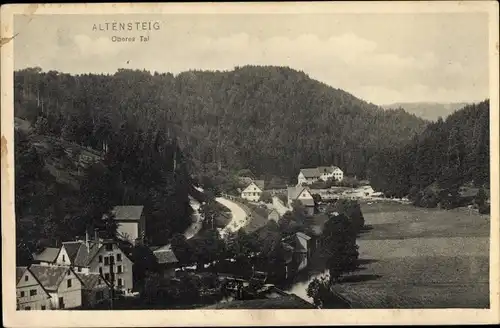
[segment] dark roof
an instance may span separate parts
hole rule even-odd
[[[89,242],[89,248],[87,249],[85,242],[81,241],[77,241],[73,242],[64,242],[63,244],[66,249],[72,265],[79,266],[87,266],[102,246],[100,248],[97,243],[93,242]]]
[[[99,279],[105,283],[105,284],[109,285],[107,281],[98,273],[77,273],[78,279],[79,277],[82,282],[82,284],[85,289],[92,289],[99,285]]]
[[[223,303],[221,303],[207,307],[207,309],[317,309],[314,305],[308,302],[293,294],[290,295],[279,297],[267,299],[260,299],[248,300],[234,301]]]
[[[317,168],[304,168],[306,169],[301,169],[300,172],[305,176],[303,177],[310,178],[319,178],[321,174]]]
[[[48,247],[41,252],[37,254],[33,254],[33,260],[39,262],[47,262],[51,263],[55,262],[60,250],[60,248],[56,248]]]
[[[170,264],[179,262],[179,261],[175,255],[171,247],[171,245],[167,245],[162,247],[161,247],[153,251],[153,253],[157,259],[158,263],[161,264]]]
[[[63,245],[65,249],[72,264],[73,264],[76,257],[79,249],[82,243],[83,242],[77,241],[72,241],[70,242],[63,242]]]
[[[264,180],[254,180],[254,182],[263,192],[265,185],[265,184]]]
[[[124,221],[139,221],[142,214],[144,206],[115,206],[112,211],[112,214],[114,214],[114,218],[115,220]]]
[[[57,290],[60,283],[63,279],[67,272],[71,268],[60,266],[52,266],[32,265],[29,269],[44,288],[51,291]]]
[[[27,268],[28,267],[21,266],[23,267],[16,267],[16,284],[17,284],[25,272]]]

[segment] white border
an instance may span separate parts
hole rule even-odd
[[[6,5],[1,7],[0,32],[2,37],[1,56],[1,108],[2,120],[1,127],[2,247],[2,283],[4,324],[8,327],[58,327],[81,326],[91,327],[118,326],[188,326],[311,325],[358,324],[444,324],[499,323],[499,248],[499,162],[498,152],[499,120],[499,42],[498,30],[499,26],[498,3],[494,1],[449,1],[421,2],[372,1],[374,2],[258,3],[121,4],[96,4]],[[152,310],[130,311],[79,311],[15,312],[15,295],[14,277],[15,257],[14,199],[13,116],[13,42],[7,40],[13,36],[13,14],[41,15],[52,14],[90,14],[94,15],[109,14],[193,14],[280,13],[284,14],[307,13],[428,13],[472,12],[472,11],[489,13],[490,50],[489,55],[490,74],[491,178],[491,233],[490,256],[490,310],[467,309],[391,310]]]

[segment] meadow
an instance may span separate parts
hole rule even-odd
[[[336,285],[335,289],[352,302],[354,308],[489,308],[489,215],[482,215],[467,209],[446,210],[417,208],[407,204],[384,202],[363,202],[362,208],[366,224],[371,228],[358,238],[361,266],[359,270],[346,277],[343,283]]]

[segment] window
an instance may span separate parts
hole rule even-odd
[[[120,287],[123,286],[122,281],[121,277],[120,279],[119,277],[117,285]]]
[[[62,261],[65,262],[65,255],[62,255]]]
[[[110,274],[109,273],[105,273],[104,278],[108,281],[110,281]]]
[[[102,263],[103,262],[103,258],[102,255],[99,255],[99,263]]]
[[[117,273],[122,273],[122,267],[123,266],[119,265],[117,267]]]
[[[25,292],[24,291],[20,291],[20,297],[25,297]]]
[[[46,310],[46,306],[44,305],[42,305],[41,308],[41,310]]]
[[[104,263],[105,265],[109,265],[109,258],[108,257],[104,257]]]
[[[37,290],[36,289],[32,289],[31,291],[30,289],[30,296],[34,296],[37,295]]]
[[[72,287],[72,281],[73,280],[69,279],[67,281],[67,287],[70,288]]]
[[[114,255],[110,255],[109,258],[110,264],[113,264],[114,262]]]
[[[99,272],[102,276],[103,272],[102,267],[99,267]]]
[[[26,306],[25,309],[26,310],[31,310],[31,307],[30,306]]]
[[[78,267],[77,270],[79,272],[83,271],[82,270],[81,267]]]
[[[29,276],[27,274],[24,278],[24,281],[28,281],[29,280]]]
[[[122,257],[120,253],[118,253],[117,256],[117,260],[118,262],[122,261]]]
[[[113,245],[109,243],[110,244],[106,244],[105,249],[108,251],[112,251],[113,249]]]

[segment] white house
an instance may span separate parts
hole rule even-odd
[[[301,186],[304,184],[310,185],[311,184],[318,181],[326,181],[329,179],[334,179],[338,181],[343,181],[343,171],[336,166],[321,166],[316,168],[309,168],[301,169],[298,176],[298,181],[297,185]]]
[[[17,310],[44,310],[51,309],[51,297],[49,293],[27,267],[16,267],[16,292]]]
[[[50,295],[51,305],[51,309],[72,309],[82,307],[82,282],[71,267],[59,266],[33,265],[29,269],[30,271],[48,293]]]
[[[292,206],[293,201],[297,200],[301,202],[304,207],[305,207],[307,215],[314,215],[314,210],[315,204],[312,195],[307,187],[296,186],[298,187],[288,187],[287,192],[288,202],[289,206]]]
[[[128,205],[130,206],[115,206],[111,212],[114,217],[114,219],[117,223],[117,234],[121,239],[126,240],[135,245],[136,244],[141,242],[144,240],[146,232],[146,220],[143,209],[145,208],[143,206]]]
[[[241,198],[254,202],[260,201],[259,200],[261,195],[264,190],[264,181],[262,180],[256,180],[252,182],[241,192]]]

